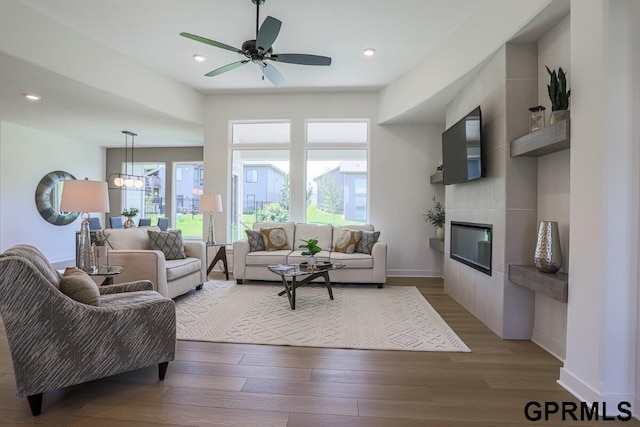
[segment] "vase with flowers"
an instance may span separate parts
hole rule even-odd
[[[444,240],[445,210],[444,205],[433,196],[434,207],[427,212],[427,213],[423,215],[425,222],[430,222],[436,229],[436,235],[439,240]]]
[[[138,209],[134,207],[133,208],[125,209],[122,211],[121,215],[127,218],[127,219],[124,224],[124,228],[130,228],[135,226],[135,224],[132,218],[139,214],[139,209]]]
[[[107,236],[101,231],[97,231],[92,237],[93,246],[94,254],[94,264],[97,268],[101,265],[108,265],[108,257]]]

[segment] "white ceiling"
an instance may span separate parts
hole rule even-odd
[[[269,14],[284,23],[273,47],[275,53],[307,53],[333,57],[332,66],[317,67],[283,64],[275,65],[285,77],[288,89],[325,88],[378,88],[391,82],[420,61],[482,5],[476,0],[319,0],[267,0],[260,8],[260,23]],[[251,90],[271,87],[268,81],[261,81],[261,72],[252,63],[217,77],[203,77],[209,71],[244,58],[238,54],[178,36],[180,32],[189,32],[239,48],[245,40],[255,39],[256,6],[249,0],[25,0],[28,4],[94,39],[111,47],[187,85],[207,93],[225,89]],[[377,55],[368,59],[361,52],[368,47],[377,48]],[[191,56],[196,53],[204,54],[208,60],[203,63],[195,63]]]
[[[471,20],[480,8],[488,8],[504,0],[268,0],[260,9],[260,22],[269,14],[284,23],[273,47],[275,53],[307,53],[333,57],[331,67],[315,67],[280,63],[275,65],[287,80],[286,87],[277,89],[265,80],[255,65],[250,64],[216,77],[204,77],[205,73],[228,63],[243,59],[239,54],[203,44],[179,36],[179,32],[189,32],[239,48],[243,41],[255,38],[256,6],[248,0],[2,0],[30,6],[73,30],[89,44],[97,42],[184,85],[206,94],[234,92],[315,91],[377,90],[396,80],[419,64],[465,22]],[[168,115],[78,81],[3,52],[0,43],[0,119],[47,131],[67,137],[107,146],[122,146],[119,130],[128,129],[141,134],[140,145],[202,145],[203,137],[202,124]],[[442,107],[452,95],[444,89],[425,110],[442,120]],[[16,94],[16,88],[26,92],[32,86],[47,94],[39,104],[29,103]],[[374,57],[363,57],[362,49],[372,47],[378,51]],[[208,58],[205,63],[197,63],[191,58],[196,52]],[[543,4],[545,0],[517,0]],[[552,18],[566,12],[568,1],[562,1],[565,10]],[[46,42],[47,34],[39,34],[42,42]],[[28,26],[28,21],[14,24]]]

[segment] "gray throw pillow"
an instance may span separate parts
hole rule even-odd
[[[78,302],[89,305],[98,306],[99,304],[99,290],[97,285],[87,273],[78,268],[72,267],[68,267],[60,281],[60,289],[64,294]]]
[[[371,254],[373,246],[377,241],[380,235],[380,231],[367,231],[363,230],[361,239],[358,242],[356,246],[355,252],[367,254]]]
[[[183,259],[187,258],[184,246],[181,229],[180,230],[162,231],[147,230],[150,240],[150,245],[152,250],[159,250],[163,252],[166,260]]]
[[[266,248],[263,236],[261,232],[253,230],[245,230],[247,237],[249,245],[249,252],[261,251],[265,251]]]

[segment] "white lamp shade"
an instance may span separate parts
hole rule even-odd
[[[221,194],[211,195],[213,194],[205,194],[200,197],[200,211],[205,212],[223,212],[222,205],[222,201]]]
[[[64,181],[60,209],[64,212],[107,212],[110,210],[109,203],[107,182],[97,181],[92,181],[86,180],[74,180]]]

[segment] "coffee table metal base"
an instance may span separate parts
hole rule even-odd
[[[277,295],[281,296],[286,293],[292,310],[295,310],[296,294],[296,290],[297,288],[306,284],[319,277],[323,277],[327,288],[330,299],[333,300],[333,296],[330,278],[329,277],[329,270],[321,270],[305,277],[299,281],[296,280],[297,275],[290,276],[292,280],[287,280],[286,274],[281,276],[285,290],[281,292]]]

